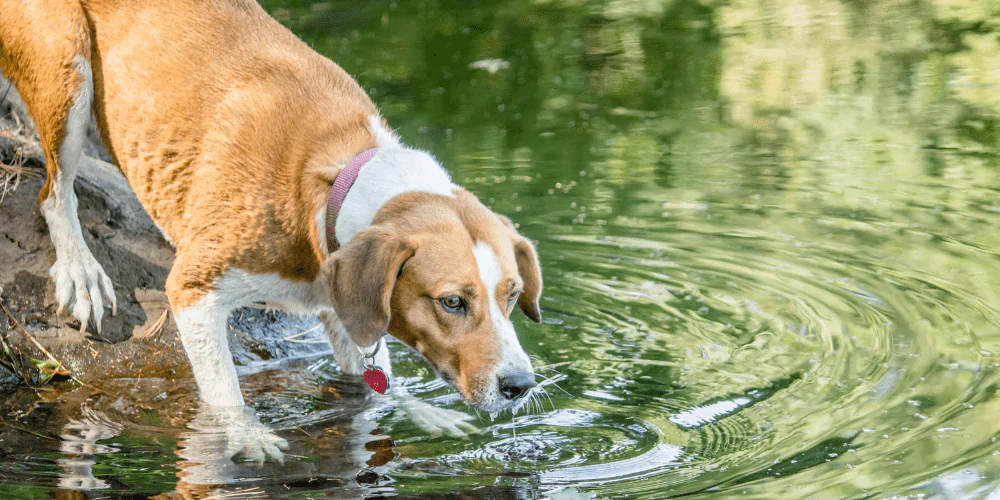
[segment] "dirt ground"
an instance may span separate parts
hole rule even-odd
[[[189,366],[179,341],[163,287],[175,253],[146,214],[117,168],[99,158],[107,157],[93,130],[75,187],[79,200],[79,215],[88,246],[114,283],[118,304],[118,315],[105,314],[100,336],[91,325],[86,334],[79,333],[79,323],[67,313],[58,315],[53,283],[47,275],[56,255],[36,198],[45,176],[43,159],[32,124],[14,88],[0,104],[0,306],[0,334],[13,352],[0,354],[9,367],[0,366],[0,386],[19,383],[38,375],[31,361],[48,359],[35,342],[47,350],[75,376],[85,380],[123,376],[136,377],[152,376],[189,379]],[[285,337],[308,329],[317,324],[315,318],[295,318],[278,313],[246,309],[236,312],[230,319],[230,342],[237,364],[245,367],[261,361],[300,355],[329,347],[285,342]],[[0,98],[8,84],[0,77]],[[11,373],[10,365],[24,369],[24,373]]]

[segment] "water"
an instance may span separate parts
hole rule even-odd
[[[716,497],[775,498],[895,496],[975,499],[1000,488],[999,418],[1000,286],[999,98],[1000,8],[971,0],[854,2],[781,0],[712,2],[542,0],[501,2],[264,2],[279,19],[358,78],[407,142],[430,150],[468,187],[537,242],[546,281],[542,326],[514,316],[523,344],[549,383],[535,405],[518,415],[477,415],[481,433],[468,439],[427,436],[392,404],[363,398],[364,390],[320,356],[272,367],[243,379],[250,399],[292,445],[285,465],[231,465],[221,458],[222,437],[189,429],[200,419],[193,393],[149,410],[66,383],[51,392],[13,394],[3,406],[27,413],[24,432],[7,429],[0,467],[5,497],[38,498],[91,476],[96,497],[111,489],[149,496],[163,492],[240,497],[462,494],[464,498]],[[456,410],[469,411],[418,356],[395,345],[396,372],[419,398]],[[116,387],[151,400],[171,382],[167,379],[120,380]]]

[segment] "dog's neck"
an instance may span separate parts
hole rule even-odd
[[[454,190],[458,187],[452,183],[448,174],[439,163],[427,153],[423,151],[398,146],[389,148],[381,148],[361,170],[344,200],[336,221],[335,233],[340,246],[346,245],[357,233],[370,226],[380,208],[393,198],[404,193],[417,191],[454,197]]]
[[[454,197],[455,186],[446,171],[430,154],[420,150],[408,148],[373,120],[372,126],[379,150],[361,169],[343,200],[335,221],[335,237],[342,248],[358,233],[371,225],[378,211],[388,202],[395,197],[408,192],[424,192]],[[326,206],[328,199],[324,199],[320,210],[317,214],[318,235],[326,235]],[[324,236],[320,236],[323,252],[330,253]]]

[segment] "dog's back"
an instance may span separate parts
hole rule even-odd
[[[225,190],[229,181],[243,186],[260,181],[255,175],[271,175],[255,168],[255,162],[296,165],[295,159],[341,154],[317,150],[330,147],[330,136],[359,135],[351,144],[369,140],[367,129],[368,117],[377,112],[368,97],[340,67],[315,53],[250,0],[102,1],[49,0],[44,2],[4,1],[0,32],[0,65],[25,97],[36,120],[61,122],[65,104],[45,113],[36,112],[37,102],[61,100],[37,96],[26,82],[51,79],[50,73],[65,72],[75,56],[83,56],[92,67],[94,95],[93,109],[107,147],[150,214],[173,239],[184,231],[169,225],[180,219],[186,203],[198,203],[199,189]],[[60,125],[39,124],[41,129],[60,129]],[[236,166],[240,176],[226,174]],[[50,91],[71,94],[71,88]],[[249,144],[259,149],[245,152]]]
[[[38,126],[49,175],[39,197],[58,256],[51,272],[60,306],[71,308],[85,328],[91,316],[99,326],[103,304],[116,302],[112,284],[87,248],[79,228],[73,184],[86,127],[93,113],[107,148],[152,218],[178,247],[177,261],[183,264],[187,258],[181,241],[197,237],[199,244],[187,246],[200,263],[185,275],[171,276],[187,285],[213,281],[225,266],[234,264],[258,273],[281,272],[274,266],[291,262],[297,279],[313,279],[318,271],[320,251],[311,213],[300,213],[323,195],[320,179],[333,179],[337,160],[375,144],[368,121],[378,111],[359,85],[337,65],[314,52],[251,0],[177,0],[173,1],[73,0],[0,0],[0,69],[17,87]],[[279,225],[271,213],[286,211]]]

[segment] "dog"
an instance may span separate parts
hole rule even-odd
[[[226,338],[226,318],[234,308],[257,304],[321,317],[343,373],[372,375],[372,387],[384,391],[392,375],[383,336],[389,334],[419,352],[471,407],[491,413],[518,407],[536,385],[533,368],[517,338],[510,316],[516,307],[539,323],[542,277],[536,250],[507,217],[496,214],[457,184],[430,154],[403,145],[358,83],[339,66],[311,49],[251,0],[174,0],[169,2],[110,0],[0,0],[0,70],[17,87],[37,126],[46,162],[47,178],[38,198],[57,255],[50,272],[60,310],[69,310],[85,330],[92,321],[99,334],[106,307],[116,312],[116,289],[83,240],[73,186],[87,127],[93,115],[106,148],[154,222],[177,251],[165,288],[203,402],[231,410],[234,432],[257,435],[243,450],[251,457],[279,456],[282,440],[263,428],[246,407]],[[467,427],[464,414],[431,408],[393,389],[424,427],[460,434]]]

